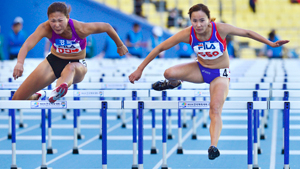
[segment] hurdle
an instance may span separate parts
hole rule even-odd
[[[187,109],[204,108],[209,109],[209,102],[205,101],[124,101],[124,109],[134,109],[139,108],[139,111],[143,111],[143,109],[164,109],[162,110],[171,109]],[[259,109],[259,110],[268,108],[268,101],[256,101],[252,102],[242,101],[225,101],[223,109],[248,110],[248,148],[247,152],[248,158],[248,169],[253,169],[253,162],[252,158],[253,156],[253,150],[252,146],[253,142],[252,133],[252,118],[253,110]],[[163,140],[162,139],[163,145],[163,160],[161,168],[166,169],[168,168],[167,163],[167,158],[166,154],[167,150],[166,143],[166,135],[167,137],[166,128],[166,111],[163,111],[163,130],[162,134]],[[139,169],[143,169],[143,149],[142,144],[139,144],[139,164]],[[141,138],[142,141],[143,135],[142,137],[143,132],[139,132],[139,143]],[[139,116],[140,123],[142,124],[142,116]],[[140,115],[144,115],[141,112]]]
[[[119,109],[122,107],[120,101],[58,101],[51,105],[48,101],[18,101],[13,100],[9,101],[0,101],[0,107],[7,109],[42,109],[42,114],[41,116],[42,120],[42,162],[41,169],[47,169],[46,160],[46,149],[45,114],[45,109],[53,108],[60,109],[64,109],[68,108],[77,109],[87,108],[92,109],[103,109],[102,127],[103,131],[102,135],[102,165],[103,169],[107,169],[107,121],[106,117],[108,107],[112,109]],[[16,112],[12,111],[12,162],[11,169],[17,169],[16,158],[16,144],[15,121],[15,113]]]
[[[277,109],[283,110],[284,116],[284,169],[290,169],[289,162],[289,156],[290,152],[289,147],[289,141],[290,137],[289,133],[290,127],[290,110],[299,110],[300,108],[300,102],[298,101],[270,101],[270,109],[276,110]]]

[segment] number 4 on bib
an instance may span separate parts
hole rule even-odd
[[[228,77],[227,69],[224,69],[223,76],[224,77]]]

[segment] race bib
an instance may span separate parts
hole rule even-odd
[[[76,38],[75,40],[56,39],[55,43],[54,44],[55,48],[56,46],[56,52],[65,54],[78,53],[82,50],[81,49],[79,42],[76,42]]]
[[[196,46],[194,46],[194,50],[197,55],[198,56],[206,60],[209,59],[215,59],[223,55],[223,53],[220,49],[220,44],[217,42],[213,43],[207,42],[203,42],[201,43],[200,43]]]

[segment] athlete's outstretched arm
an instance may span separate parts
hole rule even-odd
[[[253,31],[249,30],[247,30],[240,28],[227,24],[222,23],[218,23],[218,30],[221,34],[225,34],[225,37],[227,34],[241,36],[243,37],[247,37],[255,40],[266,44],[273,47],[278,47],[283,45],[289,42],[289,40],[280,40],[276,42],[269,41],[269,40],[257,33]]]
[[[14,79],[16,79],[21,76],[22,76],[23,71],[23,67],[24,61],[29,51],[44,37],[46,37],[47,33],[47,31],[44,25],[46,23],[41,23],[37,28],[34,33],[31,34],[26,40],[22,46],[18,54],[17,63],[14,69],[13,75]]]
[[[166,50],[176,45],[181,42],[189,43],[190,31],[190,29],[192,28],[188,27],[172,36],[157,46],[153,49],[139,66],[136,71],[132,73],[129,77],[129,80],[132,84],[135,81],[139,80],[145,67],[161,52]]]
[[[95,22],[91,23],[82,23],[83,32],[85,35],[85,37],[91,34],[94,34],[106,32],[110,37],[112,39],[113,39],[118,49],[117,50],[117,51],[121,57],[122,56],[125,55],[128,51],[127,47],[125,46],[119,37],[117,33],[110,24],[102,22]]]

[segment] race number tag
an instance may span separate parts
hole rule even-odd
[[[223,77],[230,78],[230,72],[229,68],[224,68],[226,69],[220,69],[220,77]]]
[[[210,102],[208,101],[179,101],[178,104],[178,108],[181,109],[209,109],[210,107]]]
[[[215,59],[221,56],[222,54],[223,56],[223,52],[221,52],[219,43],[217,42],[213,43],[207,42],[202,42],[200,43],[196,46],[194,46],[194,50],[197,55],[198,56],[204,59]]]
[[[55,103],[51,103],[48,101],[31,101],[31,109],[66,109],[67,107],[67,101],[56,101]]]
[[[76,42],[76,39],[74,40],[57,39],[55,39],[57,40],[55,41],[54,45],[56,48],[56,52],[66,54],[74,53],[78,53],[82,50],[81,49],[79,42]]]

